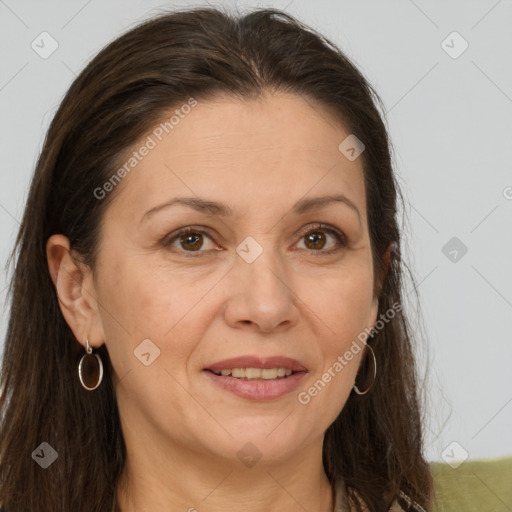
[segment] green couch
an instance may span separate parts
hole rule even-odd
[[[436,504],[431,512],[512,512],[512,457],[494,460],[484,460],[466,461],[454,470],[450,465],[440,462],[431,462],[431,470],[435,481],[436,497]]]

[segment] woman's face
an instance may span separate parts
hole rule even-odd
[[[245,102],[226,96],[198,103],[192,109],[182,109],[180,119],[168,134],[158,126],[131,149],[138,152],[137,162],[126,174],[104,216],[98,262],[94,275],[94,290],[99,308],[88,338],[99,345],[105,341],[113,364],[117,398],[127,439],[148,440],[161,451],[197,453],[239,461],[259,459],[261,463],[289,458],[306,449],[321,447],[324,432],[341,411],[352,389],[363,350],[356,350],[340,371],[335,364],[348,351],[361,332],[375,324],[378,302],[374,297],[372,260],[367,222],[362,158],[348,159],[337,147],[350,133],[336,126],[320,107],[292,94],[279,94]],[[215,374],[211,371],[250,367],[268,370],[236,373],[256,380]],[[300,370],[288,377],[269,368]],[[347,201],[314,201],[342,195]],[[189,235],[176,236],[184,228],[191,228]],[[318,384],[326,371],[332,376]],[[317,382],[316,392],[307,392]]]

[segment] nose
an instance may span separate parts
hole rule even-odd
[[[224,310],[225,321],[232,327],[238,329],[247,329],[263,333],[269,333],[289,329],[298,323],[299,311],[297,304],[299,299],[294,291],[294,282],[281,259],[269,249],[265,249],[255,261],[249,263],[241,257],[237,257],[227,283],[229,291]]]

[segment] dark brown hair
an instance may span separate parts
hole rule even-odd
[[[56,293],[48,271],[46,240],[58,232],[68,237],[74,253],[94,270],[101,234],[101,217],[117,189],[100,201],[93,192],[111,178],[125,151],[139,140],[171,108],[187,102],[190,97],[204,101],[222,92],[244,99],[260,97],[269,91],[295,93],[317,104],[365,144],[363,157],[369,229],[375,273],[375,292],[379,298],[379,315],[402,303],[402,261],[396,202],[401,195],[393,172],[387,130],[377,107],[383,104],[361,73],[333,43],[286,13],[275,9],[262,9],[238,16],[212,8],[196,8],[163,13],[143,22],[106,46],[84,69],[70,87],[52,121],[35,170],[19,233],[9,263],[16,262],[8,294],[12,301],[2,363],[0,411],[0,503],[6,512],[110,511],[126,454],[116,401],[112,367],[105,344],[97,351],[104,362],[104,383],[92,393],[82,387],[77,376],[77,364],[84,351],[61,314]],[[325,472],[333,484],[343,478],[354,510],[362,510],[360,499],[373,511],[386,511],[396,499],[406,507],[401,492],[425,508],[432,502],[432,478],[422,452],[422,417],[419,402],[418,378],[411,345],[411,327],[401,310],[370,339],[378,365],[377,381],[367,396],[351,395],[335,422],[326,430],[323,454]],[[59,457],[46,471],[33,461],[32,452],[44,441],[57,450]],[[387,273],[384,255],[389,245],[393,248]]]

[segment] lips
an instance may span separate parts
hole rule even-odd
[[[203,370],[204,375],[218,388],[245,399],[256,401],[274,400],[285,396],[296,390],[303,378],[307,375],[308,371],[306,367],[296,360],[288,357],[280,356],[267,357],[247,356],[242,356],[220,361],[210,365]],[[268,380],[262,379],[246,380],[230,376],[217,374],[223,370],[241,368],[260,369],[273,369],[278,368],[286,370],[287,375]]]
[[[208,366],[204,369],[218,372],[224,369],[243,368],[258,368],[262,369],[281,368],[292,370],[292,372],[307,372],[307,368],[295,359],[283,356],[262,357],[254,356],[241,356],[234,358],[228,359],[217,362]]]

